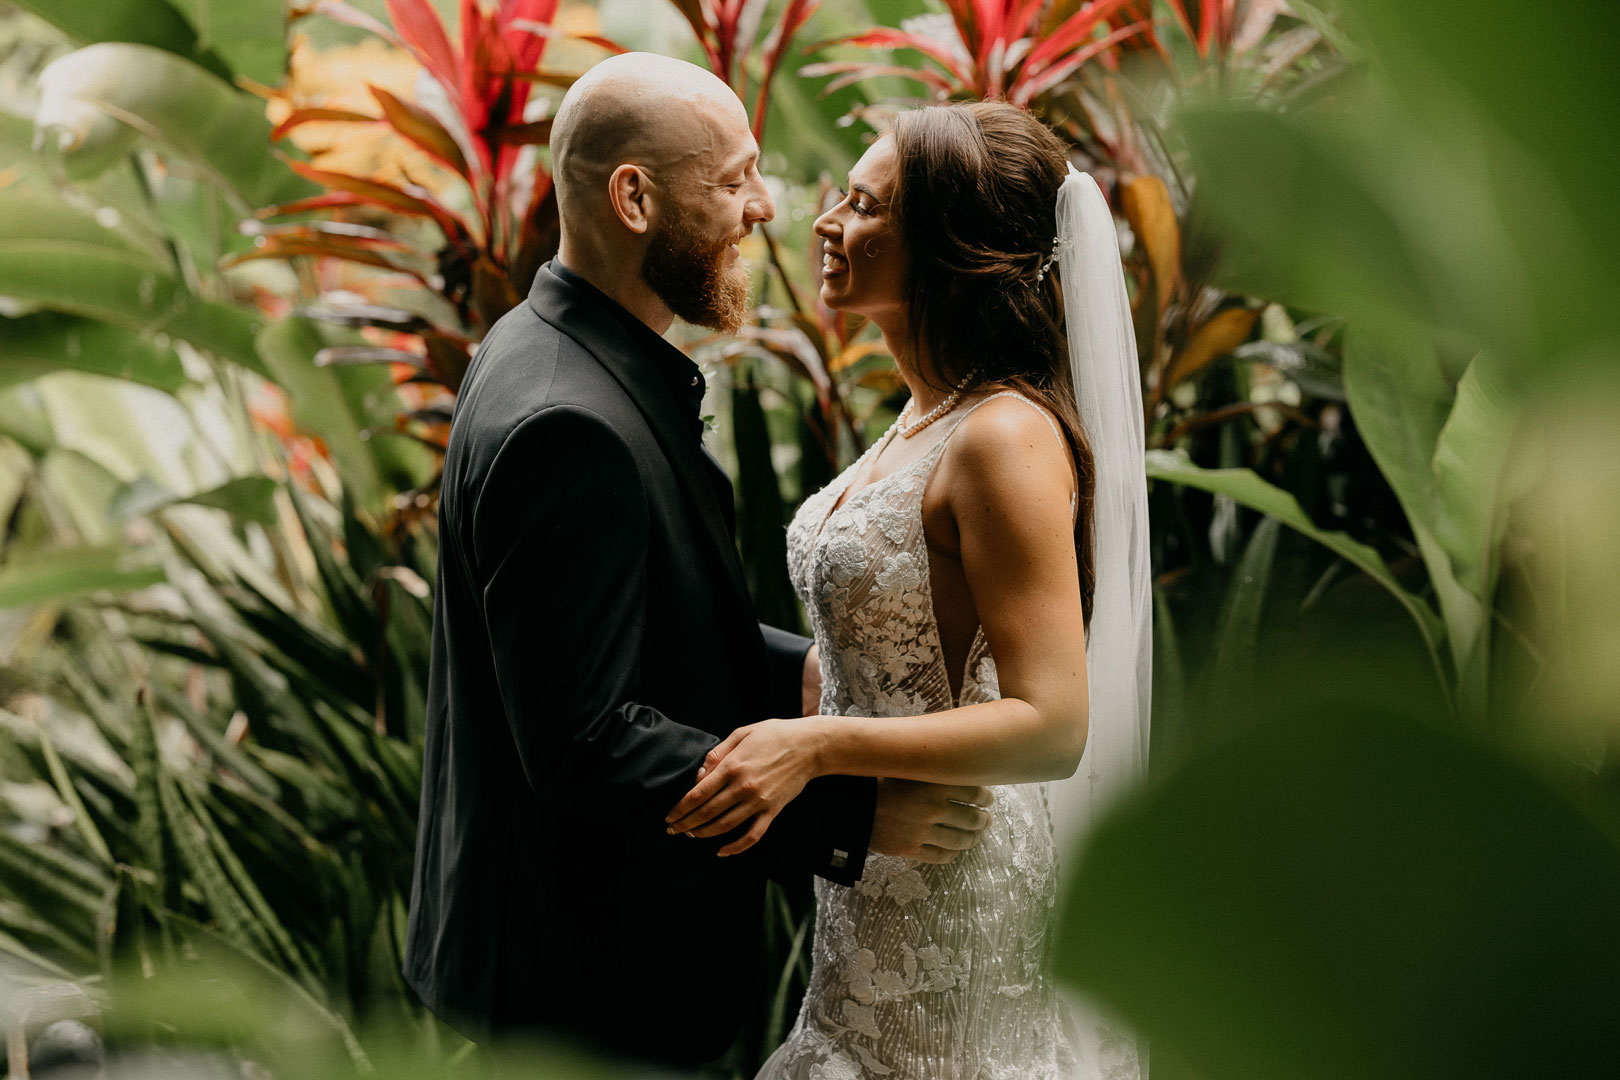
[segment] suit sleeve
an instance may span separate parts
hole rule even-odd
[[[627,446],[604,420],[577,406],[553,406],[527,418],[507,437],[492,466],[473,511],[472,542],[499,693],[520,765],[531,787],[550,796],[585,801],[602,820],[640,821],[661,830],[663,815],[692,787],[703,758],[720,739],[636,701],[644,641],[648,511],[639,471]],[[860,877],[872,824],[876,783],[866,778],[818,778],[778,819],[753,859],[769,874],[816,873],[848,885]],[[689,842],[694,857],[712,858],[725,839]]]
[[[474,508],[472,536],[499,693],[522,768],[530,786],[549,795],[585,797],[605,817],[642,817],[656,822],[689,788],[705,754],[718,740],[706,731],[679,723],[636,700],[644,635],[648,513],[640,476],[627,445],[603,420],[582,408],[555,405],[526,419],[504,440]]]
[[[813,643],[811,639],[761,623],[760,627],[765,641],[767,653],[767,677],[770,699],[767,710],[770,717],[796,717],[802,715],[802,691],[804,659]]]

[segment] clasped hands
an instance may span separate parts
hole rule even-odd
[[[719,856],[735,855],[757,844],[781,810],[815,777],[822,775],[828,734],[824,717],[808,716],[797,719],[773,719],[739,728],[709,752],[698,773],[698,782],[666,816],[667,832],[705,838],[725,835],[745,826],[747,830],[720,849]],[[984,787],[942,785],[886,778],[880,780],[870,848],[875,852],[945,864],[975,845],[989,823],[993,794]]]

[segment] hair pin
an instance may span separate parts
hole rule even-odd
[[[1041,266],[1035,279],[1036,284],[1041,283],[1060,255],[1061,238],[1054,238],[1050,255]]]

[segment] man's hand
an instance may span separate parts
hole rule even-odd
[[[819,713],[822,685],[819,651],[819,646],[812,644],[806,654],[803,668],[801,693],[802,711],[801,716],[811,716]]]
[[[938,864],[949,863],[962,852],[975,846],[992,819],[988,809],[994,803],[994,796],[987,788],[939,785],[905,780],[881,779],[878,783],[876,808],[870,846],[873,851]]]

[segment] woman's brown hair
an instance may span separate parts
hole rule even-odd
[[[1096,579],[1090,537],[1095,482],[1090,448],[1079,417],[1063,329],[1063,309],[1056,264],[1041,275],[1054,250],[1056,194],[1068,171],[1067,151],[1061,140],[1028,112],[1003,102],[975,102],[926,107],[898,115],[891,133],[897,157],[897,182],[890,204],[909,252],[910,272],[907,287],[909,344],[925,377],[941,381],[941,390],[967,382],[966,391],[1003,388],[1017,391],[1048,409],[1058,420],[1076,465],[1078,489],[1075,541],[1085,616],[1088,627]]]

